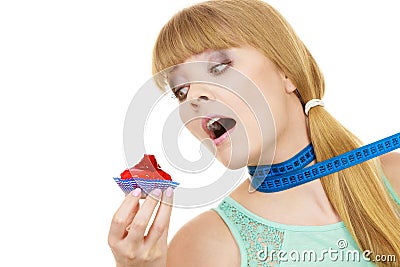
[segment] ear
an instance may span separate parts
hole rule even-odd
[[[295,84],[286,76],[284,78],[284,84],[286,93],[288,93],[289,94],[294,92],[297,88]]]
[[[294,92],[297,88],[297,87],[286,74],[282,71],[280,71],[280,75],[283,83],[284,89],[287,94],[290,94]]]

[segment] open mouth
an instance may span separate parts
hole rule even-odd
[[[202,124],[203,128],[210,137],[211,139],[221,141],[217,143],[222,142],[236,125],[236,121],[234,119],[226,117],[215,116],[213,117],[204,118]],[[219,140],[219,139],[223,139],[223,140]]]

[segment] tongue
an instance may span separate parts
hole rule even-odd
[[[231,129],[235,126],[236,122],[234,119],[226,118],[222,118],[212,124],[211,127],[210,127],[214,134],[216,139],[223,135],[225,132]]]

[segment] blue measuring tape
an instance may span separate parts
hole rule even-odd
[[[314,152],[312,144],[309,145],[292,158],[282,163],[271,165],[252,166],[248,166],[249,173],[253,176],[257,170],[257,176],[263,179],[279,175],[286,174],[289,172],[306,167],[309,164],[316,158]]]
[[[375,142],[361,147],[324,161],[315,164],[309,167],[304,168],[316,158],[311,144],[304,149],[291,159],[282,163],[272,165],[248,166],[249,173],[252,177],[251,182],[252,186],[258,191],[267,193],[278,192],[306,183],[356,165],[394,150],[400,148],[400,133],[396,134]]]

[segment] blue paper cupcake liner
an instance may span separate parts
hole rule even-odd
[[[166,180],[152,180],[141,178],[122,179],[117,177],[113,178],[124,193],[127,194],[137,188],[141,188],[144,193],[149,193],[156,188],[161,188],[159,189],[164,190],[170,187],[174,189],[180,184],[177,182]]]

